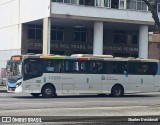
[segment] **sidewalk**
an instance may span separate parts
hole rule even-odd
[[[7,86],[0,86],[0,93],[4,93],[7,92],[6,87]]]

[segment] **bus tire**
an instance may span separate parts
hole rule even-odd
[[[112,87],[111,94],[112,96],[116,97],[120,97],[124,95],[124,90],[122,86],[120,85],[115,85]]]
[[[42,89],[42,97],[46,98],[50,98],[58,96],[57,95],[55,89],[53,86],[48,84],[49,85],[45,85]]]
[[[29,93],[34,97],[40,97],[38,96],[42,93]]]

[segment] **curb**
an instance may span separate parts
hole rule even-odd
[[[4,86],[0,86],[0,93],[7,93],[6,87]]]
[[[7,90],[0,90],[0,93],[7,93]]]

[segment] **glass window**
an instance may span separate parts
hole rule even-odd
[[[129,74],[131,74],[135,75],[133,74],[138,75],[155,75],[157,73],[158,65],[157,63],[151,62],[130,62],[129,69]]]
[[[27,59],[25,60],[24,61],[24,80],[30,79],[31,78],[40,77],[41,76],[43,72],[42,71],[42,64],[40,59]]]
[[[53,2],[63,2],[63,0],[53,0]]]
[[[81,5],[94,6],[94,0],[79,0],[79,4]]]
[[[118,62],[114,61],[116,62],[112,62],[112,68],[111,66],[112,70],[112,73],[115,74],[125,74],[123,73],[128,72],[127,62],[123,62],[117,61]]]
[[[71,72],[76,73],[88,73],[87,68],[87,61],[70,61],[70,68]]]
[[[119,5],[119,9],[126,9],[124,8],[125,4],[124,6],[125,2],[124,0],[120,0]]]
[[[126,32],[120,31],[116,31],[114,34],[114,42],[117,43],[126,43],[126,41],[127,37]]]
[[[63,41],[64,39],[64,34],[63,27],[52,27],[51,30],[51,40],[58,41]]]
[[[102,5],[101,6],[102,0],[96,0],[95,3],[96,6],[101,7]]]
[[[130,62],[129,65],[129,74],[138,75],[142,74],[141,73],[141,62]]]
[[[87,72],[88,73],[99,74],[103,74],[104,72],[104,63],[100,61],[88,61],[88,62],[85,68]]]
[[[31,39],[35,39],[36,33],[35,29],[35,25],[28,25],[28,38]]]
[[[79,0],[79,4],[81,5],[85,5],[85,0]]]
[[[144,62],[143,64],[142,62],[141,72],[142,70],[141,74],[144,75],[156,75],[158,66],[157,63],[149,62]]]
[[[132,44],[138,44],[138,33],[136,32],[132,32]]]
[[[157,5],[157,9],[159,13],[160,11],[160,1]]]
[[[70,0],[64,0],[64,3],[70,3],[72,1]]]
[[[119,6],[119,0],[111,0],[111,8],[117,8],[118,10]]]
[[[86,29],[84,28],[74,28],[74,41],[82,42],[86,42],[87,38],[87,34],[86,36],[87,32],[86,34]]]
[[[73,4],[77,4],[77,1],[79,0],[71,0],[72,5]]]
[[[111,6],[111,0],[104,0],[104,6],[110,8]]]
[[[28,39],[42,39],[42,26],[36,25],[28,25]]]
[[[131,9],[136,10],[136,0],[127,0],[127,9]]]
[[[127,0],[127,9],[140,10],[147,10],[147,5],[142,1],[144,0]]]
[[[59,73],[64,72],[64,61],[62,60],[44,60],[44,70],[45,68],[44,72],[49,73]]]

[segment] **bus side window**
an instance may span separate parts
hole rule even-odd
[[[142,73],[142,71],[141,62],[130,62],[129,65],[129,74],[136,75],[141,75]]]
[[[158,70],[158,64],[156,63],[152,63],[151,73],[152,75],[156,75]]]
[[[146,75],[149,74],[148,67],[149,66],[145,63],[146,64],[142,64],[141,71],[142,75]]]
[[[104,66],[103,62],[92,62],[92,72],[96,74],[100,74],[104,73],[104,68],[103,70]]]
[[[30,74],[31,70],[31,64],[27,63],[26,65],[25,63],[25,74]]]
[[[36,76],[41,74],[42,72],[41,71],[41,67],[40,63],[36,60],[32,61],[29,61],[29,62],[25,64],[25,74],[34,75]]]
[[[69,73],[71,72],[71,62],[67,61],[65,63],[65,67],[64,72]]]
[[[104,63],[101,62],[97,63],[97,73],[101,73],[99,74],[104,73],[103,68],[103,64]]]
[[[157,73],[158,68],[158,64],[154,62],[150,62],[152,63],[147,63],[148,67],[148,75],[156,75]]]

